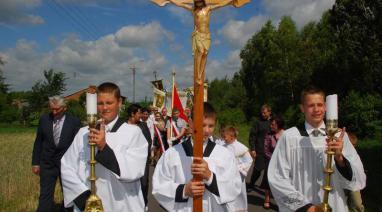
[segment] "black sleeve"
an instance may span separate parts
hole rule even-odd
[[[75,205],[82,211],[84,211],[86,203],[86,201],[89,197],[91,193],[90,190],[88,190],[86,191],[81,194],[75,199],[74,200]]]
[[[105,167],[110,170],[116,174],[120,176],[120,170],[119,165],[113,150],[106,144],[103,150],[98,152],[95,157],[96,161],[103,165]]]
[[[296,212],[304,212],[308,211],[308,209],[312,206],[314,205],[310,203],[296,210]]]
[[[343,167],[339,166],[337,163],[337,161],[335,161],[336,166],[338,171],[339,171],[341,175],[349,181],[351,181],[352,180],[353,172],[349,161],[344,157],[345,166]]]
[[[149,145],[150,146],[151,146],[152,142],[150,131],[146,122],[141,122],[137,125],[139,126],[141,130]]]
[[[41,158],[43,137],[42,128],[42,118],[40,118],[39,124],[37,130],[37,132],[34,144],[32,156],[32,165],[37,166],[35,165],[40,165],[40,160]]]
[[[186,184],[182,184],[178,185],[178,186],[176,190],[175,198],[175,202],[187,202],[188,200],[188,198],[184,199],[183,198],[183,192],[185,185]]]
[[[75,130],[75,135],[76,135],[82,126],[81,121],[80,119],[76,117],[76,122],[75,127],[76,125]]]
[[[216,178],[216,176],[214,172],[213,174],[213,178],[212,182],[208,187],[206,184],[206,189],[209,190],[209,191],[217,196],[219,196],[219,192],[217,183]]]

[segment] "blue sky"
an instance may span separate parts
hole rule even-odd
[[[11,90],[29,90],[37,80],[43,79],[42,71],[52,68],[65,73],[68,78],[66,95],[92,84],[98,84],[105,81],[113,81],[121,87],[123,94],[132,100],[132,67],[136,67],[136,99],[152,98],[150,81],[154,79],[153,71],[157,71],[158,78],[163,78],[168,85],[171,80],[171,70],[176,69],[177,84],[182,88],[192,85],[192,77],[193,73],[190,36],[193,30],[193,18],[187,10],[170,5],[160,7],[146,0],[0,0],[0,56],[7,62],[3,68],[7,83],[11,84]],[[267,20],[271,20],[276,25],[282,15],[291,15],[299,28],[310,21],[319,20],[323,11],[327,10],[334,4],[334,0],[255,0],[239,9],[230,6],[213,11],[210,26],[212,42],[206,69],[206,77],[210,80],[217,78],[230,77],[240,69],[239,52],[249,38],[260,29]]]

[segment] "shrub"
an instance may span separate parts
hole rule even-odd
[[[232,125],[239,125],[245,123],[245,117],[244,113],[241,109],[237,108],[232,108],[234,109],[228,109],[223,111],[218,114],[218,119],[221,126]]]
[[[42,113],[38,112],[32,112],[29,114],[28,121],[29,125],[32,126],[38,126],[40,117],[40,114]]]
[[[11,123],[19,120],[20,112],[17,107],[9,106],[10,105],[5,105],[2,109],[0,113],[0,121],[4,123]]]

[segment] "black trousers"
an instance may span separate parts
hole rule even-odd
[[[39,202],[37,210],[37,212],[44,212],[53,211],[54,197],[55,186],[57,181],[57,179],[59,179],[62,190],[62,184],[60,176],[60,168],[58,167],[51,167],[47,168],[43,167],[40,167],[40,191]],[[62,201],[60,208],[60,211],[71,211],[74,209],[72,208],[67,208],[69,209],[64,208],[64,205]]]
[[[261,171],[263,170],[259,170],[254,167],[253,170],[251,177],[250,184],[250,186],[253,186],[251,187],[255,186],[256,181],[258,180],[261,174]]]

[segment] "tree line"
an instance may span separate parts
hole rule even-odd
[[[241,62],[241,68],[232,79],[216,79],[211,82],[209,93],[209,98],[218,108],[223,117],[223,122],[249,122],[259,116],[260,105],[266,103],[272,106],[274,114],[280,114],[285,118],[288,126],[292,126],[304,120],[298,107],[301,89],[309,85],[314,85],[321,88],[328,94],[339,94],[339,114],[340,124],[362,137],[372,137],[382,132],[382,97],[382,0],[337,0],[332,8],[323,14],[320,21],[308,23],[299,30],[291,17],[286,16],[281,19],[277,26],[269,21],[256,33],[248,41],[240,53]]]

